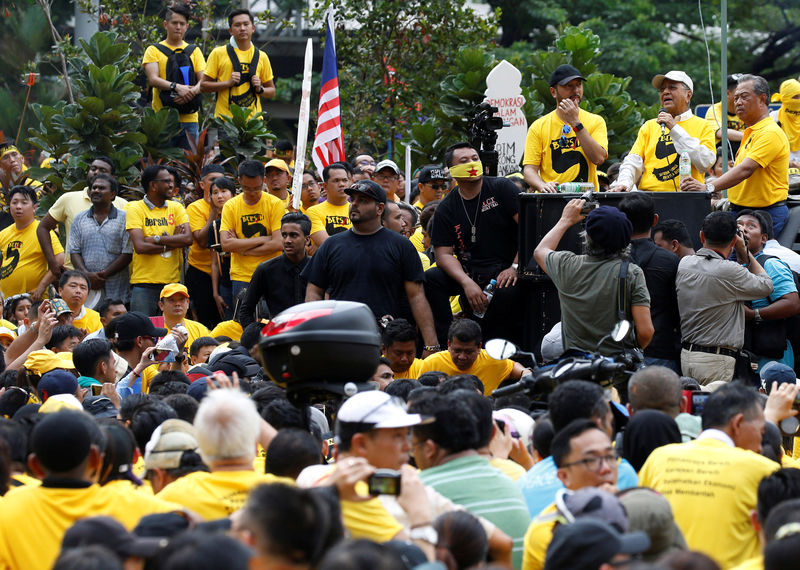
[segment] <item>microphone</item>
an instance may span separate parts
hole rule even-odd
[[[661,133],[663,137],[665,134],[665,127],[664,123],[660,123],[661,127]],[[667,112],[665,108],[662,107],[659,111],[659,113],[662,113]]]

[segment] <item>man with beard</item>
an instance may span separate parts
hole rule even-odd
[[[716,157],[714,132],[708,121],[694,116],[689,106],[693,91],[693,82],[685,72],[672,70],[666,74],[655,75],[651,83],[659,91],[662,108],[658,116],[644,123],[630,152],[623,161],[617,180],[610,191],[630,191],[638,181],[638,189],[644,191],[679,191],[679,159],[682,152],[688,152],[692,164],[691,177],[702,182],[704,173],[715,161]]]
[[[555,193],[560,182],[592,182],[598,189],[597,167],[607,159],[608,138],[604,118],[579,108],[583,95],[583,83],[585,79],[576,68],[570,65],[561,65],[550,75],[550,91],[556,102],[556,109],[532,123],[527,135],[523,163],[525,181],[534,188],[536,192]]]

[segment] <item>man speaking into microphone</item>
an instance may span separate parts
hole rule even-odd
[[[708,122],[693,115],[690,106],[694,83],[685,72],[673,70],[665,74],[656,75],[651,83],[659,92],[662,107],[657,117],[644,123],[640,129],[636,141],[620,167],[619,176],[611,191],[629,191],[636,185],[641,191],[680,191],[679,160],[681,152],[688,152],[692,165],[692,177],[702,183],[704,173],[713,163],[716,157],[714,132]]]

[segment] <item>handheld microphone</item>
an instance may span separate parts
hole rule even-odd
[[[661,127],[661,132],[662,136],[665,135],[665,127],[664,123],[660,123]],[[662,113],[667,112],[665,108],[662,107],[659,111],[659,113]]]

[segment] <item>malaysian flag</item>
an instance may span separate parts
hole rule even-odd
[[[345,160],[343,132],[341,122],[337,59],[335,48],[333,11],[329,8],[327,16],[327,27],[322,69],[320,99],[318,113],[318,122],[312,152],[312,159],[319,173],[331,163]]]

